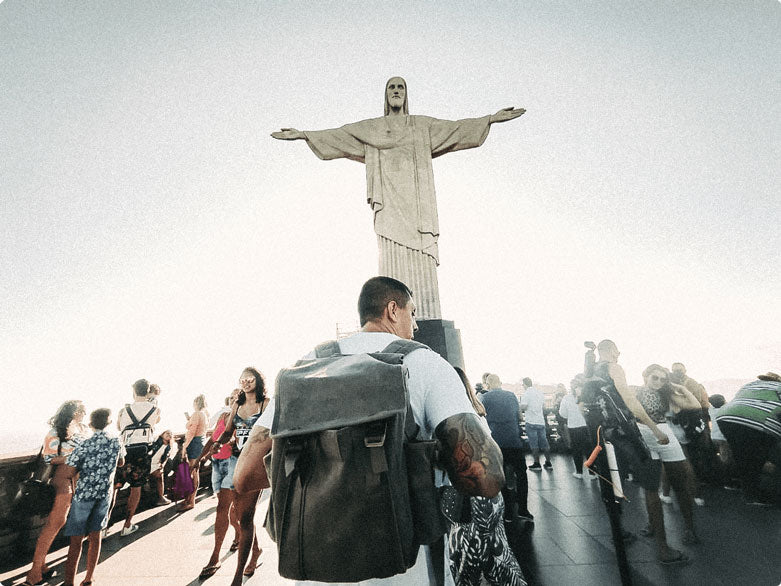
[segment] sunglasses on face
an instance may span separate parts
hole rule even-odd
[[[651,375],[650,378],[652,381],[656,381],[667,382],[667,376]]]
[[[246,383],[248,384],[255,381],[255,377],[244,377],[246,378],[242,378],[238,381],[242,384]]]

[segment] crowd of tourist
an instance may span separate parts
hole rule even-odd
[[[642,486],[649,525],[640,533],[654,540],[660,564],[685,563],[687,554],[668,545],[664,503],[671,503],[670,486],[675,494],[684,532],[677,537],[684,544],[697,544],[696,507],[705,505],[700,488],[707,484],[730,489],[742,488],[749,505],[766,506],[777,497],[763,483],[763,472],[778,466],[781,438],[781,376],[769,372],[741,388],[730,403],[719,395],[708,396],[704,387],[688,376],[684,364],[650,364],[642,373],[642,386],[628,386],[616,344],[606,339],[597,346],[599,360],[587,354],[586,368],[571,379],[569,391],[560,388],[553,406],[527,377],[520,396],[503,389],[499,376],[488,372],[474,389],[463,371],[427,354],[420,367],[431,380],[432,367],[449,383],[461,377],[460,394],[453,394],[447,407],[432,394],[432,413],[439,411],[440,424],[427,424],[440,442],[443,466],[450,478],[452,503],[446,540],[448,568],[455,584],[525,584],[521,567],[508,544],[507,531],[526,531],[534,525],[534,515],[529,511],[527,471],[552,473],[549,415],[557,418],[572,459],[574,478],[606,479],[594,463],[595,420],[609,429],[609,408],[594,409],[593,388],[615,391],[611,400],[634,432],[613,436],[621,479],[635,481]],[[269,486],[262,460],[271,448],[269,433],[276,410],[260,371],[249,366],[240,373],[239,384],[225,399],[225,405],[210,418],[205,395],[196,396],[186,417],[185,434],[177,441],[169,428],[158,433],[160,387],[141,379],[132,384],[132,401],[116,411],[116,433],[107,432],[112,421],[112,410],[100,407],[89,414],[80,400],[65,401],[51,418],[42,449],[44,461],[51,466],[56,498],[36,544],[32,565],[23,584],[29,586],[50,578],[53,573],[45,561],[48,551],[61,529],[70,540],[63,584],[74,584],[85,536],[88,540],[86,571],[81,586],[90,586],[119,491],[129,489],[120,539],[138,531],[133,521],[144,487],[148,484],[158,506],[172,506],[170,481],[174,464],[184,467],[185,494],[178,490],[180,512],[194,508],[202,469],[211,466],[211,491],[216,497],[213,550],[199,574],[202,580],[215,574],[221,566],[220,551],[230,526],[233,530],[230,551],[237,551],[233,585],[254,574],[262,554],[255,527],[255,511],[262,489]],[[361,295],[383,301],[362,318],[363,331],[340,343],[343,352],[378,351],[394,338],[411,339],[415,331],[414,306],[406,286],[389,278],[379,282],[369,281]],[[485,446],[480,462],[500,462],[504,472],[493,470],[481,486],[465,482],[463,463],[456,462],[463,444],[448,445],[468,428],[472,451]],[[414,359],[409,365],[415,381],[425,382]],[[533,459],[527,469],[526,453]]]

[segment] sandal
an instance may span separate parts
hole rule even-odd
[[[255,574],[255,570],[261,566],[263,562],[261,561],[256,561],[255,564],[251,564],[243,570],[243,575],[247,577],[251,577]]]
[[[221,568],[221,564],[217,563],[219,564],[205,566],[199,575],[199,578],[203,579],[208,578],[212,576]]]
[[[237,537],[231,544],[229,550],[229,551],[234,552],[238,550],[240,546],[240,539]]]
[[[658,562],[664,565],[671,565],[679,563],[685,563],[689,561],[688,556],[683,552],[673,549],[669,549],[670,557],[666,558],[658,558]]]

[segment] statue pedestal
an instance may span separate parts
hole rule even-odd
[[[418,341],[428,346],[439,354],[452,365],[464,369],[464,363],[463,352],[461,342],[460,331],[455,328],[452,321],[440,319],[417,319],[418,330],[414,335],[414,340]]]

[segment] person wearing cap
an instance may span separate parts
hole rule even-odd
[[[719,409],[716,418],[719,427],[726,438],[734,455],[737,472],[741,479],[745,496],[749,505],[768,506],[772,503],[763,500],[760,490],[760,479],[763,467],[773,447],[781,438],[781,376],[772,372],[757,376],[757,380],[745,385],[739,390],[734,399]]]

